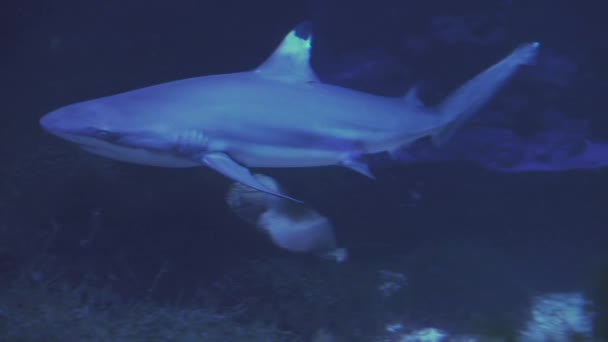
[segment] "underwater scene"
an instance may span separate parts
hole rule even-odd
[[[531,342],[608,341],[608,113],[603,104],[608,93],[608,26],[602,1],[535,0],[374,0],[275,0],[63,1],[6,1],[2,3],[0,74],[3,85],[0,135],[0,342],[63,342],[248,341],[279,342]]]

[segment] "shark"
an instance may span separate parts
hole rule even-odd
[[[456,89],[437,105],[427,106],[420,100],[415,86],[401,97],[385,97],[321,82],[310,65],[312,30],[302,29],[302,23],[287,34],[277,48],[263,64],[253,70],[189,78],[150,86],[64,106],[45,115],[39,120],[42,128],[54,135],[76,144],[86,151],[119,161],[153,166],[179,168],[194,167],[208,167],[237,182],[257,190],[297,202],[302,201],[266,186],[253,176],[252,168],[277,168],[343,166],[374,179],[365,156],[377,153],[398,151],[422,138],[428,137],[440,147],[507,82],[522,65],[530,64],[538,53],[540,44],[536,42],[522,44],[505,57]]]

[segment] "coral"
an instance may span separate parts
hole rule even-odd
[[[26,342],[32,341],[61,342],[84,341],[91,342],[118,341],[122,342],[155,341],[299,341],[298,337],[290,333],[280,331],[269,325],[249,324],[245,325],[237,323],[233,315],[197,307],[162,305],[148,301],[128,303],[120,299],[107,289],[97,289],[84,285],[74,288],[67,285],[57,286],[48,286],[22,281],[0,291],[0,340]]]

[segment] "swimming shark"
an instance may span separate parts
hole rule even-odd
[[[341,165],[374,179],[365,160],[365,155],[399,150],[424,137],[430,137],[435,144],[441,145],[509,80],[520,66],[532,62],[541,46],[536,42],[523,44],[506,57],[461,86],[437,106],[427,107],[419,100],[415,87],[401,98],[384,97],[323,83],[316,76],[309,63],[312,34],[298,26],[285,37],[276,50],[262,65],[251,71],[196,77],[146,87],[114,95],[72,104],[53,111],[42,117],[39,122],[45,130],[68,141],[75,143],[88,152],[125,162],[174,168],[206,166],[246,186],[284,198],[299,201],[267,187],[251,174],[250,168],[278,168]]]

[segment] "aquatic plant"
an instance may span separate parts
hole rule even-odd
[[[242,324],[237,321],[238,311],[225,311],[221,312],[211,309],[185,305],[163,305],[150,301],[128,302],[114,294],[109,288],[96,288],[85,283],[75,287],[66,283],[58,284],[35,284],[26,280],[21,280],[0,291],[0,340],[26,342],[33,341],[60,342],[83,341],[95,342],[116,341],[124,342],[155,341],[301,341],[298,337],[291,333],[279,330],[269,324]]]

